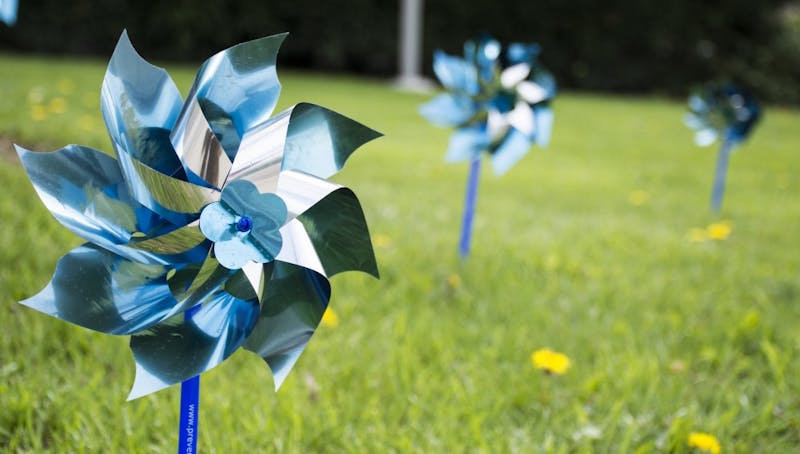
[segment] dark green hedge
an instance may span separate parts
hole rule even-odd
[[[665,2],[638,0],[501,0],[474,2],[459,0],[427,0],[425,23],[425,68],[430,68],[430,55],[435,47],[459,54],[463,41],[481,32],[489,32],[504,41],[537,41],[544,47],[543,61],[557,76],[562,87],[621,92],[655,92],[683,95],[693,83],[721,77],[740,81],[769,101],[800,104],[800,5],[784,0],[673,0]],[[287,0],[283,1],[181,0],[172,1],[96,0],[92,1],[20,0],[19,21],[13,29],[0,24],[0,50],[109,55],[122,28],[127,28],[136,47],[149,59],[200,61],[212,53],[240,41],[284,31],[292,32],[280,53],[281,65],[327,70],[363,72],[389,76],[396,71],[399,0]]]

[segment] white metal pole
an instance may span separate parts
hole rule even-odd
[[[424,0],[400,0],[400,28],[399,51],[399,72],[397,83],[402,89],[417,90],[424,90],[430,87],[431,83],[421,76],[421,62],[423,23]]]

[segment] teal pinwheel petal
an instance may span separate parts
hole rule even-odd
[[[550,108],[542,106],[534,107],[534,116],[536,125],[535,130],[536,130],[535,137],[536,144],[542,147],[546,147],[549,143],[551,135],[554,120],[554,116]]]
[[[120,167],[135,199],[141,204],[176,224],[182,225],[195,219],[204,206],[219,199],[220,195],[219,190],[198,185],[163,173],[149,166],[123,151],[118,156]]]
[[[4,0],[0,2],[0,21],[4,22],[10,26],[15,24],[17,18],[18,0]]]
[[[118,154],[122,150],[137,160],[166,175],[174,175],[181,171],[181,164],[172,150],[169,140],[169,132],[174,125],[183,104],[180,93],[172,80],[164,69],[152,65],[140,57],[130,42],[127,32],[123,32],[118,42],[110,61],[103,81],[101,93],[101,110],[114,147]]]
[[[268,122],[279,96],[281,87],[277,77],[275,65],[278,50],[287,34],[281,34],[258,39],[237,45],[218,53],[204,62],[199,71],[186,102],[170,138],[189,181],[196,184],[220,188],[226,180],[246,134]]]
[[[506,50],[506,57],[511,65],[529,62],[537,58],[541,51],[541,47],[535,43],[521,43],[518,42],[509,44]]]
[[[435,51],[433,59],[433,70],[439,80],[445,88],[459,94],[472,95],[478,95],[480,88],[478,81],[478,75],[476,67],[462,58],[449,55],[440,51]]]
[[[468,161],[479,155],[490,146],[491,140],[484,126],[474,126],[457,129],[450,137],[446,160],[450,162]]]
[[[155,263],[177,265],[187,264],[200,262],[206,257],[211,246],[199,229],[199,222],[195,222],[160,235],[151,237],[135,238],[125,246],[128,251],[135,251],[140,254],[149,254],[158,259],[151,262]],[[131,254],[126,254],[136,260],[138,256]]]
[[[528,136],[514,128],[513,127],[507,136],[494,151],[491,155],[491,161],[494,172],[498,175],[503,175],[521,159],[527,152],[530,146],[530,140]]]
[[[33,152],[17,147],[21,162],[41,199],[56,219],[71,231],[84,239],[129,259],[151,264],[188,263],[206,255],[207,246],[202,246],[203,237],[181,235],[179,246],[161,241],[162,247],[142,247],[136,244],[141,237],[147,238],[163,236],[176,229],[176,225],[140,205],[132,196],[115,159],[99,151],[86,147],[71,145],[53,152]]]
[[[198,73],[188,99],[197,98],[212,130],[220,141],[231,161],[235,158],[241,138],[248,130],[268,120],[277,103],[281,89],[276,70],[276,59],[279,48],[288,34],[284,33],[254,40],[239,44],[216,54],[204,62]],[[237,80],[236,84],[231,84],[230,80]]]
[[[464,47],[466,60],[473,62],[476,66],[479,77],[483,83],[491,83],[496,74],[497,69],[496,65],[501,55],[502,48],[499,42],[487,35],[482,35],[478,40],[466,42]]]
[[[430,101],[420,106],[419,110],[420,114],[433,124],[441,126],[458,126],[463,124],[475,116],[478,110],[478,105],[471,98],[454,94],[446,93],[434,98]]]
[[[327,276],[331,276],[344,271],[361,271],[379,277],[377,266],[366,221],[360,204],[355,194],[349,188],[341,188],[332,192],[302,214],[297,218],[304,226]]]
[[[172,295],[167,282],[167,274],[171,268],[161,265],[144,264],[132,261],[92,244],[85,244],[74,249],[59,260],[52,280],[39,294],[21,302],[26,306],[86,328],[109,334],[126,335],[142,331],[165,319],[178,303]]]
[[[134,207],[119,200],[120,196],[126,196],[127,188],[116,160],[102,152],[86,147],[71,145],[53,152],[35,153],[17,146],[16,150],[28,176],[40,197],[55,218],[71,231],[87,240],[109,247],[129,242],[133,232],[140,231]]]
[[[381,136],[382,134],[342,115],[314,104],[300,103],[292,110],[287,133],[285,149],[281,169],[301,171],[319,178],[328,178],[339,171],[353,152],[363,144]]]
[[[136,377],[128,399],[133,399],[165,388],[207,371],[220,364],[241,346],[252,330],[258,318],[259,306],[257,299],[246,300],[240,299],[220,288],[204,301],[198,311],[187,321],[182,313],[132,336],[130,346],[136,361]]]
[[[331,289],[328,280],[322,275],[303,267],[282,262],[276,260],[269,284],[265,290],[264,301],[256,324],[244,345],[245,349],[252,351],[266,361],[272,371],[276,390],[280,387],[284,380],[310,339],[319,323],[330,299]]]
[[[300,103],[247,132],[242,140],[239,152],[233,162],[228,181],[245,179],[256,185],[261,192],[271,192],[280,191],[278,184],[283,171],[302,172],[318,179],[325,179],[337,173],[356,149],[367,142],[381,136],[381,134],[346,117],[314,104]],[[298,192],[293,188],[283,187],[291,192]]]

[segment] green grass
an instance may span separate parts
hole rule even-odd
[[[279,393],[273,393],[269,371],[256,356],[243,351],[202,377],[200,452],[555,452],[688,452],[685,439],[692,430],[713,433],[725,452],[793,452],[800,440],[800,112],[769,107],[752,140],[733,156],[722,216],[734,225],[728,240],[691,243],[686,232],[719,220],[706,209],[716,150],[696,148],[682,122],[683,102],[564,93],[555,102],[556,123],[551,147],[534,150],[502,179],[483,169],[472,256],[462,264],[455,255],[467,165],[446,165],[442,158],[450,131],[429,126],[415,112],[427,96],[398,93],[381,81],[280,71],[284,89],[279,108],[305,100],[354,117],[387,135],[361,149],[335,179],[358,193],[375,239],[381,281],[354,273],[334,277],[332,305],[341,320],[337,327],[322,326]],[[125,403],[135,370],[126,339],[97,334],[32,311],[16,303],[45,286],[59,257],[80,241],[49,217],[11,152],[0,157],[0,327],[0,449],[12,452],[170,452],[177,446],[178,387]],[[0,134],[32,149],[54,149],[72,141],[111,151],[97,106],[104,62],[0,57]],[[552,377],[532,368],[530,353],[545,346],[568,354],[573,366],[565,375]],[[48,105],[58,96],[64,99],[64,111],[33,121],[31,102]],[[185,94],[195,70],[168,65]],[[648,199],[640,206],[628,201],[632,191],[645,191]]]

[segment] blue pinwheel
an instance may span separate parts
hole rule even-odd
[[[733,150],[747,138],[761,117],[761,109],[755,98],[747,91],[730,83],[709,84],[695,91],[689,98],[689,111],[685,116],[685,124],[696,131],[695,142],[701,146],[709,146],[719,138],[722,142],[718,155],[710,204],[713,211],[718,213],[722,204],[729,158]]]
[[[4,22],[10,26],[15,24],[17,17],[18,4],[18,0],[0,0],[0,22]]]
[[[277,390],[316,329],[330,298],[329,276],[351,269],[379,276],[362,208],[351,190],[325,180],[338,171],[357,148],[381,134],[332,111],[310,104],[299,104],[271,117],[281,89],[274,64],[285,33],[239,44],[213,56],[202,65],[185,102],[167,72],[142,60],[124,32],[113,54],[102,85],[101,108],[116,156],[74,144],[54,152],[39,153],[16,149],[38,195],[59,222],[87,241],[59,259],[53,278],[44,290],[21,304],[104,334],[128,335],[136,363],[136,376],[129,400],[184,381],[184,391],[202,373],[218,365],[241,347],[259,355],[271,368]]]
[[[446,157],[447,161],[471,161],[470,172],[468,179],[459,251],[462,258],[468,256],[481,160],[484,153],[489,155],[495,173],[502,176],[528,152],[532,144],[546,146],[549,142],[553,120],[550,103],[556,92],[556,84],[552,75],[538,63],[539,46],[535,44],[512,43],[503,51],[499,42],[489,37],[483,37],[475,41],[468,41],[464,47],[464,58],[448,55],[438,50],[434,55],[434,71],[447,92],[439,95],[420,107],[420,113],[434,124],[457,128],[450,139]]]

